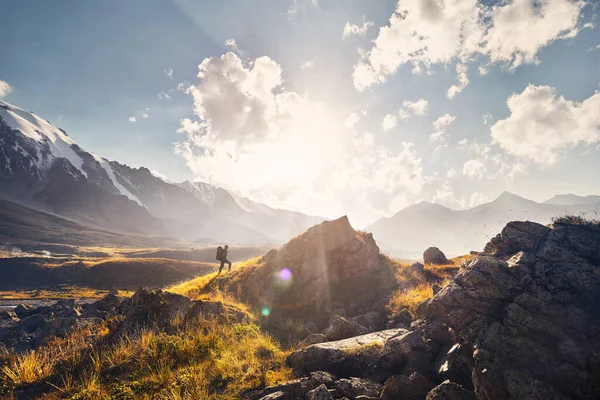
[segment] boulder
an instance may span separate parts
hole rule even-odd
[[[456,383],[455,383],[448,380],[432,389],[426,396],[426,400],[476,400],[475,395]]]
[[[32,314],[35,309],[35,308],[29,305],[25,304],[20,304],[14,309],[14,313],[21,319],[22,319]]]
[[[314,389],[308,392],[307,391],[306,398],[308,400],[333,400],[333,398],[324,384],[322,384],[315,389]]]
[[[370,311],[370,312],[351,318],[351,321],[357,324],[366,328],[370,332],[376,331],[381,329],[385,322],[384,318],[379,312],[375,311]]]
[[[394,400],[398,399],[407,400],[420,400],[424,399],[428,392],[433,389],[434,385],[424,376],[414,371],[410,376],[402,375],[394,375],[386,380],[380,398],[383,400]]]
[[[315,333],[310,335],[303,340],[297,345],[297,349],[302,349],[308,346],[319,343],[327,342],[328,340],[327,336],[323,334],[317,333]]]
[[[470,390],[473,390],[472,377],[473,362],[472,351],[466,344],[457,343],[449,348],[447,347],[443,348],[440,352],[434,366],[435,371],[439,377],[445,380],[449,380],[459,384]]]
[[[325,334],[328,340],[339,340],[362,335],[366,334],[370,331],[363,326],[351,320],[345,318],[338,315],[333,318],[330,325],[327,329]]]
[[[466,268],[457,274],[452,282],[431,299],[421,311],[420,317],[430,321],[440,321],[448,325],[466,347],[458,359],[448,359],[449,365],[454,364],[463,380],[467,374],[467,360],[472,359],[472,383],[478,398],[502,400],[512,398],[585,399],[600,398],[600,309],[595,305],[600,304],[600,280],[598,270],[600,263],[600,229],[592,226],[558,224],[549,228],[538,224],[510,222],[505,229],[486,246],[486,253],[494,253],[494,257],[480,256],[469,263]]]
[[[379,397],[383,387],[381,384],[362,378],[352,377],[348,379],[340,379],[336,381],[334,387],[343,395],[351,399],[355,399],[360,396],[364,396],[376,398],[380,398]]]
[[[332,387],[336,379],[337,378],[333,375],[327,372],[323,371],[317,371],[315,372],[311,372],[310,374],[310,378],[313,382],[313,385],[316,386],[323,384],[329,388]]]
[[[395,336],[409,331],[402,329],[390,329],[337,341],[315,344],[294,352],[288,356],[287,362],[298,374],[305,374],[315,371],[326,371],[341,377],[368,377],[381,379],[381,372],[378,368],[383,355],[383,351],[386,341]]]
[[[533,222],[514,221],[508,223],[498,235],[491,239],[484,249],[484,253],[500,256],[505,256],[514,254],[520,251],[525,251],[534,250],[544,237],[550,232],[550,228]]]
[[[425,341],[421,333],[417,331],[404,331],[388,339],[384,345],[382,361],[383,367],[388,370],[401,371],[404,375],[409,375],[413,372],[428,373],[431,361],[433,350]]]
[[[447,259],[445,255],[439,248],[435,247],[428,247],[423,254],[423,259],[425,264],[434,264],[439,265],[450,264],[451,262]]]

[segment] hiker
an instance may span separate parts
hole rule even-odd
[[[217,260],[220,261],[220,265],[219,269],[218,274],[220,274],[225,264],[228,264],[228,272],[230,272],[232,263],[227,259],[228,251],[228,245],[225,245],[223,249],[220,245],[217,249]]]

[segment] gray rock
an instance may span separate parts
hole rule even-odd
[[[323,334],[317,333],[315,333],[310,335],[299,343],[297,347],[298,349],[302,349],[308,346],[319,343],[327,342],[328,340],[327,336]]]
[[[473,393],[466,390],[461,386],[453,382],[447,380],[441,384],[432,389],[426,396],[426,400],[477,400]]]
[[[15,314],[21,319],[22,319],[32,314],[35,309],[35,308],[29,305],[25,304],[19,304],[14,310]]]
[[[310,378],[313,382],[313,386],[318,386],[322,384],[326,385],[328,388],[332,387],[336,379],[337,378],[333,375],[327,372],[323,371],[316,371],[310,373]]]
[[[436,373],[443,379],[455,382],[470,390],[473,390],[472,377],[472,371],[473,363],[472,350],[465,344],[456,343],[449,348],[447,347],[443,348],[440,352],[434,368]]]
[[[381,392],[383,387],[381,384],[365,379],[354,377],[347,379],[340,379],[335,382],[335,388],[345,396],[354,399],[361,395],[365,396],[378,398]]]
[[[367,334],[369,330],[363,326],[357,323],[338,315],[336,315],[332,320],[330,325],[327,329],[325,334],[328,340],[340,340],[356,336]]]
[[[423,259],[425,264],[434,264],[439,265],[450,264],[451,262],[447,259],[445,255],[439,248],[435,247],[428,247],[423,254]]]
[[[306,394],[306,399],[309,400],[333,400],[333,398],[324,384],[319,385],[317,388],[310,391]]]
[[[370,312],[351,318],[351,321],[355,323],[368,329],[370,332],[379,330],[382,326],[382,317],[380,313],[375,311],[370,311]]]
[[[280,391],[276,392],[275,392],[265,395],[266,396],[260,398],[260,400],[287,400],[289,399],[284,392]]]
[[[427,373],[432,357],[432,349],[425,341],[421,333],[417,331],[406,331],[388,339],[385,344],[383,352],[382,363],[385,369],[399,371],[406,375],[410,375],[413,372]]]
[[[300,374],[305,374],[315,371],[326,371],[341,377],[359,376],[364,377],[371,377],[375,375],[380,379],[378,368],[382,356],[385,343],[391,337],[409,331],[402,329],[393,329],[371,333],[342,340],[316,344],[294,352],[288,356],[287,363]]]
[[[385,382],[382,393],[380,398],[383,400],[394,400],[398,399],[407,400],[423,400],[427,394],[434,386],[428,379],[419,373],[415,372],[409,376],[401,375],[394,375],[387,379]]]

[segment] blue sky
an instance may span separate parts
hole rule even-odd
[[[2,99],[40,115],[65,130],[85,148],[108,159],[157,171],[174,181],[206,180],[268,204],[329,216],[348,212],[360,225],[423,199],[459,209],[493,199],[505,189],[539,201],[558,193],[598,194],[600,128],[599,124],[600,32],[596,22],[597,4],[559,0],[478,3],[474,0],[446,0],[400,1],[397,12],[408,12],[406,21],[392,20],[397,1],[352,1],[296,0],[292,1],[237,1],[217,2],[171,1],[36,2],[35,7],[21,2],[7,2],[2,6],[0,79],[11,87]],[[449,87],[460,84],[456,65],[465,67],[468,83],[451,99],[448,94]],[[219,78],[226,67],[244,78]],[[396,124],[386,131],[381,124],[387,114]],[[368,73],[358,80],[355,72],[362,64]],[[203,79],[198,77],[198,66],[206,60]],[[416,32],[426,39],[415,42],[410,32]],[[425,110],[414,104],[421,99],[428,102]],[[463,41],[481,35],[476,44]],[[460,31],[474,21],[473,31]],[[512,111],[506,101],[514,94]]]

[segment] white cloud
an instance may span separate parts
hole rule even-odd
[[[147,112],[143,112],[140,114],[144,119],[145,117],[145,119],[149,117],[149,114]]]
[[[384,118],[382,123],[382,127],[384,131],[388,131],[395,127],[397,124],[397,119],[395,115],[391,114],[387,114]]]
[[[468,85],[469,81],[467,74],[468,69],[466,64],[461,63],[457,63],[456,65],[457,79],[459,83],[458,85],[453,85],[448,89],[447,94],[448,99],[452,99],[459,93]]]
[[[357,25],[353,25],[348,22],[346,24],[343,31],[342,38],[345,39],[352,36],[360,36],[365,35],[369,28],[375,24],[371,21],[365,21],[361,26]]]
[[[462,173],[469,178],[474,179],[483,179],[487,172],[487,168],[481,160],[475,159],[471,159],[465,162],[463,166]]]
[[[0,80],[0,98],[2,98],[7,95],[12,91],[12,88],[6,81]]]
[[[456,170],[452,168],[450,168],[446,173],[446,177],[449,178],[453,178],[456,174]]]
[[[477,191],[476,190],[471,196],[469,200],[469,206],[470,208],[489,202],[489,200],[486,196],[481,193]]]
[[[483,115],[482,120],[483,124],[486,125],[488,124],[493,116],[491,113],[487,113]]]
[[[418,116],[422,116],[426,114],[428,107],[428,101],[423,99],[420,99],[414,102],[413,102],[405,100],[403,103],[403,106],[412,110],[413,114]]]
[[[582,1],[562,0],[546,0],[534,2],[530,0],[515,0],[492,7],[490,16],[493,23],[484,37],[483,53],[489,54],[491,62],[505,62],[509,64],[509,68],[513,69],[524,63],[537,63],[537,52],[545,46],[556,40],[575,37],[578,33],[580,28],[578,24],[581,11],[587,2]]]
[[[452,124],[456,117],[448,113],[446,113],[438,118],[437,120],[433,122],[433,125],[436,130],[429,138],[433,141],[441,141],[445,140],[446,132],[447,128]]]
[[[405,109],[400,109],[398,113],[398,119],[402,120],[407,120],[410,116],[411,115],[404,110]]]
[[[350,129],[351,129],[359,122],[360,118],[357,113],[352,113],[348,115],[345,121],[345,126]]]
[[[158,96],[160,100],[170,100],[172,98],[167,92],[161,91]]]
[[[239,49],[235,40],[236,39],[231,38],[229,39],[227,39],[224,43],[225,46],[230,48],[238,53],[240,53],[240,49]]]
[[[381,27],[371,49],[365,52],[355,67],[353,77],[355,88],[362,91],[377,83],[383,82],[402,65],[411,64],[415,74],[436,64],[445,64],[455,61],[463,64],[480,54],[489,57],[490,62],[501,62],[513,69],[524,63],[538,63],[536,56],[539,50],[556,40],[574,37],[579,31],[579,17],[586,2],[575,0],[522,0],[504,1],[490,6],[474,0],[412,0],[399,1],[388,25]]]
[[[315,64],[316,63],[312,60],[308,60],[301,65],[301,70],[310,69],[314,68]]]
[[[488,70],[487,68],[483,66],[479,66],[479,71],[480,75],[484,76],[488,74]]]
[[[168,79],[173,79],[173,69],[167,69],[169,70],[164,70],[165,74],[170,78]]]
[[[134,116],[132,116],[128,118],[128,121],[131,122],[136,122],[136,117]]]
[[[557,97],[556,91],[553,87],[529,85],[522,93],[511,95],[506,102],[511,113],[509,117],[503,120],[498,120],[491,128],[491,136],[499,146],[510,154],[542,164],[547,165],[555,163],[562,152],[579,144],[587,145],[600,142],[600,92],[596,93],[580,103],[567,100],[563,96]]]
[[[437,129],[435,130],[440,130],[445,128],[452,124],[452,123],[456,118],[456,117],[448,113],[446,113],[438,118],[435,122],[434,120],[433,126]]]
[[[365,224],[376,217],[396,210],[398,206],[418,199],[426,179],[422,173],[421,159],[411,143],[402,143],[399,148],[388,148],[374,144],[374,134],[357,130],[359,114],[339,115],[306,97],[284,88],[281,66],[267,56],[244,63],[232,52],[218,57],[204,59],[200,65],[199,82],[188,91],[193,97],[196,120],[182,119],[179,132],[186,136],[176,145],[175,152],[183,157],[197,179],[212,183],[270,205],[295,209],[326,216],[337,216],[341,210],[363,216]]]

